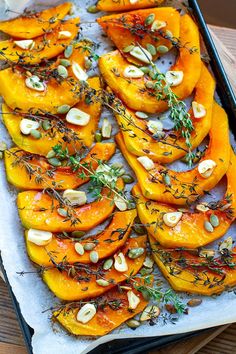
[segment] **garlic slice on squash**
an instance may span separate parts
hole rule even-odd
[[[166,225],[170,227],[172,227],[176,226],[182,217],[183,213],[181,212],[170,212],[163,215],[163,220],[165,224]]]
[[[19,48],[27,50],[32,50],[34,48],[35,44],[34,40],[30,39],[26,40],[15,40],[14,42]]]
[[[129,309],[134,310],[136,309],[140,302],[140,298],[131,290],[130,289],[127,293],[128,300],[129,304]]]
[[[152,24],[151,29],[152,32],[154,32],[162,28],[166,27],[167,23],[164,21],[159,20],[155,20]]]
[[[20,129],[21,133],[25,135],[29,135],[32,129],[33,130],[37,130],[39,128],[40,124],[36,121],[31,120],[26,118],[23,118],[20,123]]]
[[[163,125],[161,121],[157,120],[149,120],[147,123],[148,130],[152,133],[155,134],[159,132],[163,131]]]
[[[85,71],[84,71],[78,63],[74,62],[72,64],[72,69],[73,73],[78,80],[81,81],[87,81],[88,77],[88,76]]]
[[[137,59],[145,63],[149,64],[152,60],[152,55],[144,48],[142,47],[136,46],[130,51],[130,55],[131,55]]]
[[[70,31],[59,31],[58,35],[58,39],[66,39],[71,38],[72,35]]]
[[[207,112],[206,113],[206,109],[202,104],[195,102],[197,101],[193,101],[192,104],[193,113],[195,118],[198,119],[205,117]]]
[[[114,264],[114,268],[119,272],[126,272],[128,270],[128,266],[124,255],[121,251],[119,254],[114,256],[115,261]]]
[[[155,165],[154,163],[149,157],[145,156],[141,156],[137,158],[137,159],[142,166],[148,171],[153,169],[154,167],[155,169]]]
[[[209,178],[212,174],[214,170],[217,165],[215,161],[208,159],[210,160],[204,160],[199,163],[198,167],[198,171],[200,175],[204,178]]]
[[[124,77],[129,78],[139,78],[143,76],[144,74],[144,72],[135,66],[134,65],[130,65],[125,68],[123,73]]]
[[[80,126],[85,126],[89,123],[90,119],[90,115],[83,111],[77,108],[74,108],[70,109],[66,116],[66,121],[69,123]]]
[[[80,206],[86,204],[87,200],[87,197],[85,192],[83,191],[79,191],[71,189],[66,189],[63,194],[63,198],[68,200],[71,204],[72,206],[76,205]]]
[[[44,246],[49,244],[52,240],[52,238],[53,234],[50,232],[34,229],[29,229],[27,233],[27,237],[28,241],[29,241],[39,246]]]
[[[173,87],[177,86],[182,83],[184,76],[184,75],[183,71],[167,71],[165,75],[167,83]]]
[[[83,306],[82,306],[78,312],[76,317],[78,322],[80,322],[84,324],[89,322],[96,314],[96,308],[94,304],[93,304],[88,303]]]
[[[114,202],[116,206],[120,211],[124,211],[127,210],[128,207],[126,202],[120,197],[116,195],[114,198]]]
[[[142,313],[140,317],[140,320],[141,322],[149,320],[153,318],[155,318],[159,316],[160,314],[160,310],[158,306],[154,305],[150,305],[146,307]]]
[[[39,77],[35,75],[26,78],[25,83],[27,87],[33,90],[41,92],[45,90],[46,88],[46,86],[44,82],[41,82]]]

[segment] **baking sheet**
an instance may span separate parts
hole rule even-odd
[[[163,321],[158,322],[155,326],[143,325],[135,331],[122,327],[116,330],[111,334],[98,339],[94,339],[82,337],[76,338],[69,335],[57,325],[53,326],[49,318],[49,313],[42,313],[42,311],[56,304],[57,300],[42,281],[38,275],[34,274],[19,276],[16,272],[23,271],[32,271],[34,268],[28,259],[25,248],[23,235],[23,231],[20,224],[15,204],[16,193],[6,182],[3,162],[1,162],[0,186],[1,194],[1,204],[0,222],[2,226],[0,232],[0,247],[2,254],[3,261],[10,283],[18,301],[23,315],[27,323],[33,328],[35,333],[32,339],[33,350],[35,354],[45,354],[49,349],[52,354],[61,353],[70,354],[86,353],[100,344],[113,339],[122,338],[142,337],[182,333],[236,321],[236,297],[233,291],[229,293],[225,293],[215,298],[204,298],[202,305],[196,308],[191,308],[189,315],[182,315],[176,324],[167,323],[163,326]],[[81,17],[82,27],[82,32],[85,37],[99,40],[100,31],[98,25],[84,22],[93,22],[97,15],[88,14],[85,10],[88,5],[94,3],[94,1],[75,1],[77,8],[76,13]],[[13,6],[14,11],[18,11],[22,9],[31,2],[23,0],[17,2],[8,0],[7,6]],[[219,188],[215,189],[211,199],[217,200],[225,191],[225,181],[222,182]],[[5,140],[11,147],[11,142],[2,123],[0,129],[1,140]],[[102,46],[98,49],[100,54],[111,49],[111,45],[108,40],[105,47]],[[7,18],[4,13],[5,3],[0,1],[0,9],[2,18]],[[59,3],[56,1],[40,1],[40,7],[44,7],[45,5]],[[108,116],[112,120],[115,128],[115,122],[108,111],[104,111],[103,116]],[[234,225],[227,234],[232,236],[236,233]],[[175,164],[176,170],[181,168],[180,164]],[[120,156],[116,154],[115,159],[120,160]],[[189,299],[185,294],[182,300]],[[8,12],[7,15],[12,17],[12,13]],[[159,65],[161,69],[165,70],[166,68]],[[34,5],[39,5],[39,3],[34,2]],[[91,75],[95,75],[92,70]],[[164,281],[167,287],[169,285]]]

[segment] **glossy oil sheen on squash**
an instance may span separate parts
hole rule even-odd
[[[97,4],[97,8],[102,11],[113,12],[126,10],[124,11],[143,8],[155,7],[161,4],[165,0],[139,0],[132,4],[129,0],[116,1],[112,0],[99,0]]]
[[[140,111],[144,112],[153,113],[165,111],[168,107],[166,101],[158,100],[153,94],[153,90],[147,90],[145,86],[146,77],[138,78],[125,78],[123,74],[124,70],[130,63],[124,58],[120,52],[114,51],[101,56],[99,60],[99,66],[101,73],[109,87],[121,98],[128,107],[136,111]],[[193,91],[199,79],[201,71],[200,45],[199,38],[199,32],[196,25],[189,15],[185,15],[181,17],[180,26],[180,35],[182,43],[188,43],[189,48],[196,48],[196,52],[190,53],[189,49],[181,48],[176,64],[170,70],[183,71],[184,75],[184,78],[181,84],[173,88],[173,92],[177,95],[179,99],[183,99],[189,96]],[[116,69],[114,73],[114,68]]]
[[[137,274],[140,269],[141,268],[145,258],[145,252],[143,255],[135,259],[131,259],[126,256],[126,261],[128,266],[128,270],[124,273],[119,272],[112,268],[104,272],[103,277],[106,280],[113,280],[113,283],[106,287],[103,287],[97,284],[96,281],[97,277],[93,275],[86,274],[85,272],[81,271],[80,275],[83,275],[89,278],[89,281],[79,281],[75,279],[71,278],[64,272],[60,272],[59,270],[55,269],[46,270],[43,274],[43,279],[48,286],[51,291],[59,298],[63,300],[70,301],[78,300],[86,298],[92,298],[100,295],[113,288],[116,284],[121,282],[127,279],[130,274],[134,275]],[[146,236],[141,236],[137,238],[129,238],[125,245],[121,250],[124,255],[127,253],[130,248],[142,247],[146,249]],[[89,268],[92,269],[97,273],[100,265],[98,264]]]
[[[80,242],[83,246],[89,242],[97,244],[96,245],[93,250],[97,252],[100,260],[108,257],[114,254],[119,248],[123,247],[130,233],[133,222],[137,214],[136,209],[115,213],[109,225],[101,232],[96,235],[81,240],[65,239],[58,238],[55,233],[51,242],[45,247],[38,246],[28,240],[26,231],[25,235],[27,251],[30,258],[33,262],[39,265],[48,266],[52,264],[50,260],[49,253],[56,255],[56,262],[61,262],[65,256],[69,263],[73,263],[77,262],[84,263],[91,263],[89,255],[89,252],[85,252],[83,255],[79,255],[75,250],[75,242]]]

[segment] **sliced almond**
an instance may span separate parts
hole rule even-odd
[[[13,42],[19,47],[19,48],[27,50],[32,50],[34,48],[35,44],[34,40],[30,39],[26,40],[17,40]]]
[[[166,27],[167,23],[164,21],[159,20],[155,20],[152,24],[151,28],[151,32],[152,30],[153,32],[165,27]]]
[[[73,62],[72,65],[72,69],[73,73],[78,80],[81,81],[87,81],[88,77],[88,76],[85,71],[81,68],[81,66],[75,62]]]
[[[71,38],[72,35],[71,32],[67,31],[59,31],[58,35],[58,39],[66,39]]]
[[[204,178],[209,178],[212,174],[214,170],[217,165],[215,161],[208,159],[210,160],[204,160],[199,163],[198,167],[198,171],[200,175]]]
[[[171,86],[177,86],[182,83],[184,76],[184,75],[183,71],[167,71],[165,75],[167,83]]]
[[[127,293],[128,300],[129,304],[129,309],[135,310],[139,304],[140,302],[140,298],[131,290],[130,289]]]
[[[27,237],[28,241],[29,241],[39,246],[44,246],[49,244],[52,240],[52,238],[53,234],[50,232],[34,229],[29,229],[27,233]]]
[[[114,260],[115,260],[114,264],[114,268],[119,272],[126,272],[128,270],[128,266],[124,255],[121,251],[119,254],[114,256]]]
[[[85,192],[83,191],[79,191],[71,189],[66,189],[63,194],[63,198],[68,200],[72,206],[76,205],[80,206],[86,204],[87,200],[87,197]]]
[[[144,72],[135,66],[134,65],[130,65],[126,67],[123,73],[124,77],[129,78],[139,78],[143,76],[144,74]]]
[[[85,126],[89,123],[90,119],[90,115],[83,111],[77,108],[71,108],[67,114],[66,117],[66,121],[69,123],[80,126]]]
[[[144,48],[142,47],[136,46],[130,51],[130,55],[131,55],[137,59],[145,63],[149,64],[152,60],[152,55]]]
[[[141,156],[137,158],[137,159],[142,166],[147,170],[149,170],[147,171],[151,170],[155,168],[155,164],[154,163],[149,157],[145,156]]]
[[[195,118],[198,119],[205,117],[207,112],[205,107],[201,104],[196,102],[197,101],[193,101],[192,104],[193,113]]]
[[[84,324],[89,322],[96,314],[96,308],[94,304],[93,304],[88,303],[83,306],[82,306],[78,312],[76,317],[78,322],[80,322]]]
[[[172,227],[176,226],[182,217],[183,213],[181,212],[170,212],[163,215],[163,220],[165,224],[166,225],[170,227]]]
[[[23,118],[20,123],[20,129],[21,133],[25,135],[29,135],[32,129],[33,130],[37,130],[39,128],[40,124],[36,121],[31,120],[29,119]]]

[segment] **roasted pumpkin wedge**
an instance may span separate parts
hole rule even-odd
[[[78,271],[77,275],[68,276],[68,271],[61,271],[56,268],[48,269],[43,272],[43,279],[51,291],[59,298],[63,300],[70,301],[83,299],[88,297],[92,298],[101,295],[119,283],[127,279],[128,276],[137,274],[140,269],[141,268],[145,258],[145,252],[139,257],[135,259],[131,259],[126,255],[129,250],[133,248],[146,248],[146,236],[141,236],[136,238],[130,238],[122,249],[118,251],[115,257],[122,253],[125,258],[125,261],[127,266],[127,270],[122,272],[118,271],[113,267],[106,271],[102,270],[102,263],[99,263],[93,266],[81,264],[80,263],[74,264],[75,269]],[[100,278],[109,282],[106,286],[101,286],[95,281]],[[68,268],[74,267],[71,264]]]
[[[129,61],[142,65],[144,64],[131,55],[126,50],[129,46],[133,46],[138,42],[142,47],[146,49],[151,45],[157,47],[164,45],[169,49],[173,46],[171,40],[165,38],[170,31],[173,38],[179,38],[180,22],[180,14],[175,8],[169,7],[162,7],[164,8],[159,8],[135,11],[131,12],[106,16],[96,19],[111,40],[113,41],[116,46]],[[160,31],[151,31],[152,24],[146,22],[149,15],[154,16],[153,21],[160,21],[164,24],[164,28],[162,28],[162,36],[160,36]],[[153,60],[154,60],[161,54],[154,49]]]
[[[47,159],[41,156],[28,154],[24,151],[17,148],[12,148],[12,149],[5,151],[5,168],[8,182],[18,188],[28,190],[30,189],[39,190],[47,188],[53,188],[58,190],[69,189],[74,189],[89,181],[88,173],[82,168],[73,172],[70,166],[62,167],[54,167],[48,163]],[[80,163],[85,166],[90,166],[91,169],[96,170],[100,161],[107,161],[112,157],[115,152],[115,143],[96,143],[84,159],[81,159]],[[37,176],[39,175],[42,176],[39,183]],[[29,168],[35,172],[29,173]],[[79,177],[83,171],[83,178]],[[49,173],[50,170],[53,173]]]
[[[220,106],[215,103],[213,117],[212,126],[210,132],[210,143],[204,155],[196,167],[191,170],[182,172],[177,172],[157,163],[153,164],[156,166],[148,172],[139,162],[136,156],[127,151],[124,141],[119,133],[116,139],[121,150],[127,161],[135,173],[143,194],[146,198],[166,203],[181,205],[192,203],[206,192],[210,190],[217,185],[217,184],[225,174],[229,165],[231,147],[230,146],[228,126],[228,119],[226,113]],[[198,169],[201,164],[209,160],[213,161],[217,164],[212,174],[207,179],[201,176]],[[224,146],[223,150],[220,148]],[[166,178],[168,175],[168,181]]]
[[[23,15],[14,19],[0,22],[0,30],[8,34],[13,37],[25,39],[31,39],[42,35],[46,32],[49,32],[60,24],[61,20],[67,15],[71,8],[72,4],[69,1],[59,5],[45,10],[41,12]]]
[[[119,107],[121,105],[121,110],[122,114],[116,114],[116,118],[121,130],[126,147],[130,153],[139,156],[148,155],[153,161],[157,161],[163,163],[170,163],[182,157],[186,154],[186,143],[178,131],[167,131],[166,136],[162,139],[153,139],[147,129],[147,122],[143,119],[139,119],[134,112],[126,108],[118,102]],[[190,141],[193,149],[199,146],[199,145],[209,132],[212,121],[212,117],[213,99],[215,87],[215,82],[210,73],[204,65],[202,65],[201,75],[195,89],[195,95],[194,100],[203,105],[206,109],[206,116],[198,120],[194,116],[191,108],[189,112],[193,123],[194,129],[191,135]],[[221,113],[218,108],[217,113],[226,119],[223,110]],[[225,122],[225,131],[227,127]]]
[[[90,230],[108,218],[113,211],[115,207],[113,203],[111,203],[112,195],[109,189],[103,188],[101,199],[82,206],[73,208],[72,211],[70,207],[63,208],[64,212],[61,213],[61,205],[57,200],[45,193],[34,191],[26,191],[18,194],[17,201],[19,215],[23,225],[26,229],[30,229],[30,228],[54,232],[70,232],[79,230],[84,231]],[[123,183],[120,178],[117,185],[118,188],[123,188]]]
[[[8,60],[16,63],[20,62],[24,64],[36,64],[40,62],[45,59],[49,59],[55,57],[64,51],[67,45],[69,45],[76,36],[78,32],[79,21],[80,22],[79,18],[75,18],[64,22],[59,25],[54,31],[46,33],[44,35],[37,37],[33,40],[32,49],[23,49],[16,44],[14,39],[0,41],[0,60]],[[60,39],[59,33],[63,31],[67,31],[71,33],[71,36],[68,38]]]
[[[144,8],[155,7],[162,3],[163,3],[164,0],[140,0],[133,3],[132,4],[130,0],[117,1],[111,0],[99,0],[97,4],[97,8],[102,11],[112,12],[119,11],[137,9]]]
[[[123,57],[121,53],[117,51],[113,51],[100,57],[99,62],[99,68],[107,84],[124,102],[128,107],[136,111],[140,111],[144,112],[153,113],[165,111],[168,107],[167,102],[162,100],[158,100],[153,90],[151,89],[147,89],[145,84],[150,78],[146,75],[139,78],[128,78],[124,76],[124,71],[130,63]],[[183,79],[182,83],[175,87],[173,87],[173,92],[177,95],[179,99],[183,99],[189,96],[194,89],[199,79],[201,71],[200,45],[199,42],[199,32],[196,25],[189,15],[185,15],[181,17],[180,26],[180,39],[181,43],[188,43],[188,49],[184,46],[180,51],[179,56],[176,63],[170,70],[183,72]],[[196,48],[193,53],[189,48]]]
[[[30,135],[22,135],[20,128],[20,122],[25,116],[11,110],[6,104],[2,104],[2,114],[4,123],[14,143],[20,148],[28,152],[41,155],[46,156],[53,147],[59,143],[61,144],[63,148],[67,148],[70,154],[74,154],[76,150],[80,149],[82,144],[89,147],[92,145],[94,138],[94,134],[97,128],[101,112],[101,103],[95,100],[90,103],[87,103],[84,96],[80,102],[75,105],[75,107],[89,114],[91,118],[89,122],[86,126],[81,126],[70,124],[64,119],[57,116],[55,118],[50,116],[44,119],[46,120],[50,120],[51,124],[50,130],[45,131],[42,127],[38,127],[41,134],[41,139],[36,139]],[[88,85],[95,90],[94,96],[101,89],[99,77],[88,78]],[[42,123],[44,118],[41,117]]]
[[[98,304],[97,311],[94,317],[89,322],[85,323],[79,322],[77,319],[78,312],[81,308],[81,304],[73,303],[69,305],[65,305],[62,310],[53,311],[54,318],[66,329],[71,333],[78,336],[79,335],[102,336],[110,332],[126,321],[144,310],[148,303],[148,300],[145,300],[141,293],[129,284],[131,291],[138,297],[140,301],[137,307],[131,311],[129,305],[127,294],[127,290],[122,290],[112,289],[97,299],[95,303]],[[136,285],[142,285],[142,283],[137,277]],[[87,302],[93,304],[93,300]],[[106,306],[102,306],[103,303]],[[71,305],[74,307],[71,309]]]
[[[236,260],[235,254],[236,248],[234,248],[232,257],[228,258],[229,266],[227,266],[225,261],[220,259],[208,259],[205,257],[199,257],[190,252],[163,248],[158,245],[153,237],[149,237],[154,259],[159,268],[174,290],[183,292],[196,293],[202,295],[210,296],[214,294],[220,293],[227,289],[236,285],[236,268],[229,265],[235,264]]]
[[[222,201],[199,204],[196,208],[198,212],[188,211],[179,213],[177,208],[169,205],[151,201],[142,196],[140,188],[136,185],[133,189],[133,193],[137,201],[137,208],[140,219],[144,225],[147,225],[147,230],[162,246],[167,247],[174,248],[178,247],[195,248],[203,246],[218,239],[225,234],[234,220],[236,215],[236,182],[235,178],[236,160],[236,155],[232,151],[231,160],[227,173],[228,186],[225,196]],[[179,221],[172,226],[165,222],[165,216],[172,216],[179,215]]]
[[[81,255],[76,252],[75,247],[76,242],[79,242],[83,247],[87,244],[94,244],[95,246],[92,250],[97,252],[100,260],[108,257],[114,254],[119,248],[123,247],[130,233],[133,222],[137,214],[136,209],[115,213],[109,225],[101,232],[94,236],[88,237],[80,240],[72,235],[66,239],[65,235],[59,234],[54,234],[51,242],[45,247],[39,246],[33,243],[28,240],[28,230],[25,234],[27,251],[30,258],[33,262],[40,265],[49,266],[52,264],[50,259],[49,254],[53,254],[57,262],[61,262],[65,256],[69,263],[73,263],[77,262],[84,263],[91,263],[89,252],[85,252]]]

